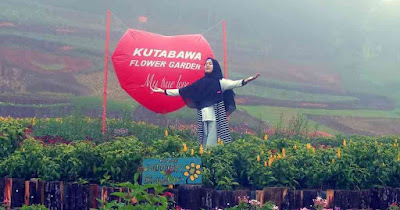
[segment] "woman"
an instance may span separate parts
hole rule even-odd
[[[198,121],[198,138],[204,147],[216,145],[218,137],[226,143],[232,142],[226,118],[236,109],[234,98],[233,88],[244,86],[249,82],[258,78],[260,74],[241,80],[229,80],[223,78],[219,63],[215,59],[207,58],[205,65],[205,76],[189,86],[179,89],[168,89],[164,90],[160,88],[151,88],[153,92],[163,93],[169,96],[181,96],[188,107],[197,109]]]

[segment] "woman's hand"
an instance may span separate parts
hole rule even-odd
[[[244,82],[246,82],[247,83],[252,81],[256,79],[260,76],[260,73],[257,73],[257,74],[244,80]]]
[[[164,90],[160,88],[156,87],[154,88],[150,86],[150,88],[153,92],[160,93],[164,93]]]

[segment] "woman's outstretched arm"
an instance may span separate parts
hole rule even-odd
[[[168,96],[180,96],[179,89],[163,89],[156,87],[154,88],[150,87],[150,89],[154,92],[159,93],[163,93]]]
[[[221,88],[223,91],[228,90],[234,89],[235,88],[240,87],[247,84],[247,83],[252,81],[258,78],[260,75],[258,72],[257,74],[251,77],[249,77],[245,79],[240,80],[236,80],[222,79],[220,80]]]

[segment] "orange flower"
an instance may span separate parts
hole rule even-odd
[[[166,128],[164,132],[165,136],[168,136],[168,130]]]
[[[257,155],[257,161],[260,162],[260,157],[261,156]]]
[[[311,149],[311,144],[309,143],[307,143],[307,148],[308,150]]]
[[[282,150],[282,156],[285,157],[286,157],[286,153],[284,147]]]
[[[268,166],[270,167],[274,161],[275,159],[271,154],[268,160]]]
[[[344,139],[343,142],[343,146],[346,147],[347,146],[346,139]]]
[[[186,143],[183,143],[183,151],[186,152],[187,151],[187,147]]]
[[[194,149],[191,149],[191,156],[195,155],[194,154]]]
[[[335,159],[333,157],[332,159],[332,163],[335,163]]]
[[[203,148],[202,144],[201,146],[200,144],[199,154],[202,155],[204,151]]]
[[[339,160],[341,157],[341,152],[340,148],[338,148],[337,152],[337,156]]]
[[[264,136],[264,140],[267,141],[268,139],[268,135],[266,133]]]
[[[264,167],[267,167],[267,161],[264,161]]]

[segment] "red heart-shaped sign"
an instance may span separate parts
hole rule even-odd
[[[119,42],[112,56],[113,65],[122,88],[139,103],[148,109],[158,113],[168,113],[179,109],[185,105],[181,97],[173,97],[158,93],[154,93],[150,90],[150,86],[165,89],[178,89],[186,86],[194,82],[204,76],[204,66],[205,60],[209,57],[214,57],[210,46],[203,36],[199,34],[191,35],[165,36],[144,31],[129,29],[123,36]]]

